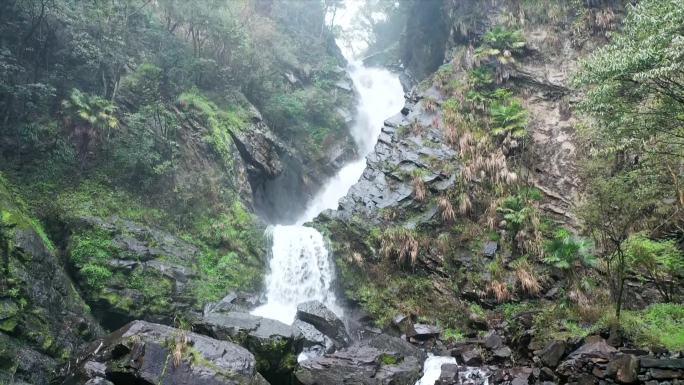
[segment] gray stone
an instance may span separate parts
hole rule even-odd
[[[411,338],[412,337],[418,340],[427,340],[433,338],[437,338],[441,332],[441,330],[439,327],[431,325],[417,323],[413,325],[413,330],[416,334],[407,334],[407,337]]]
[[[382,385],[388,384],[403,385],[414,385],[421,375],[422,365],[425,359],[424,353],[415,347],[400,339],[384,335],[380,335],[369,340],[361,342],[339,351],[320,357],[303,361],[295,371],[296,379],[304,385],[345,385],[349,384]]]
[[[608,363],[606,370],[606,376],[614,378],[621,383],[630,384],[636,382],[639,368],[639,360],[633,355],[620,355]]]
[[[640,357],[640,366],[644,368],[652,368],[671,369],[675,369],[684,370],[684,359],[660,359],[649,357]]]
[[[164,384],[172,385],[201,384],[214,385],[263,384],[263,380],[256,370],[256,362],[253,355],[245,349],[232,343],[218,340],[191,332],[183,331],[166,326],[140,321],[134,321],[113,333],[101,341],[97,341],[78,358],[79,365],[70,368],[66,376],[65,384],[91,383],[96,384],[107,384],[96,379],[102,377],[89,377],[93,372],[85,368],[96,366],[93,362],[106,364],[106,380],[116,383],[158,383],[159,378],[164,378]],[[181,354],[177,363],[169,360],[176,348],[181,343],[179,350]]]
[[[351,341],[344,324],[335,314],[319,301],[308,301],[297,306],[297,313],[296,318],[312,325],[319,331],[333,340],[336,346],[341,347],[348,346]]]
[[[482,365],[483,360],[481,350],[475,345],[465,345],[456,348],[452,350],[451,355],[457,359],[461,363],[468,366],[478,366]]]
[[[499,349],[499,348],[503,346],[503,339],[499,334],[494,331],[490,331],[485,337],[485,347],[491,350]]]
[[[498,243],[494,241],[486,241],[483,247],[483,255],[487,257],[493,257],[496,253],[498,249]]]
[[[556,367],[565,353],[566,345],[564,341],[560,341],[556,340],[549,343],[539,354],[542,361],[545,365],[552,368]]]

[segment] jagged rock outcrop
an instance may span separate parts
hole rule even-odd
[[[245,349],[235,344],[167,326],[140,321],[133,321],[102,340],[95,341],[67,369],[65,385],[92,384],[98,383],[120,385],[137,383],[144,384],[166,384],[253,385],[267,385],[268,383],[257,371],[257,364],[253,355]]]
[[[298,305],[297,308],[296,318],[301,321],[309,324],[313,326],[321,333],[332,340],[336,348],[348,346],[351,341],[344,324],[332,311],[319,301],[313,300]]]

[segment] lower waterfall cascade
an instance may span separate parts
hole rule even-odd
[[[269,264],[269,273],[266,278],[266,303],[254,310],[253,314],[290,324],[295,320],[297,304],[311,300],[319,300],[338,315],[342,316],[343,310],[337,303],[332,287],[335,275],[333,262],[323,236],[315,229],[304,225],[324,210],[337,208],[338,202],[359,179],[366,166],[366,156],[373,150],[385,119],[401,110],[404,103],[404,94],[398,76],[385,69],[365,67],[361,62],[350,62],[348,71],[359,97],[355,122],[351,129],[360,157],[345,166],[327,183],[310,203],[304,213],[291,225],[276,225],[269,228],[272,241],[271,256]]]

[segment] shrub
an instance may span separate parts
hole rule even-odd
[[[673,300],[679,288],[678,281],[678,277],[684,275],[684,256],[677,246],[675,240],[651,240],[641,234],[637,234],[630,237],[625,243],[624,249],[628,263],[641,275],[654,284],[666,303]]]
[[[105,267],[95,264],[90,263],[86,263],[83,267],[79,269],[79,272],[88,286],[94,289],[100,289],[104,287],[107,280],[112,276],[112,272]]]
[[[490,115],[492,122],[492,133],[497,136],[502,135],[502,136],[509,135],[514,138],[524,138],[528,132],[526,130],[527,126],[528,116],[527,112],[522,105],[520,101],[516,99],[509,102],[503,102],[495,101],[490,108]]]
[[[566,270],[571,268],[576,262],[586,266],[594,266],[596,263],[595,257],[590,253],[590,247],[589,242],[585,239],[574,236],[567,229],[560,228],[555,231],[552,239],[546,242],[545,247],[546,254],[543,260],[546,263],[556,268]]]
[[[504,26],[499,25],[494,27],[485,33],[482,38],[482,45],[476,49],[475,54],[480,57],[494,57],[499,63],[504,64],[515,62],[515,57],[521,54],[526,44],[522,31],[509,29]]]

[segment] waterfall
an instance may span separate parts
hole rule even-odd
[[[351,132],[357,146],[360,158],[344,166],[320,191],[294,225],[276,225],[270,228],[272,241],[270,270],[266,278],[266,304],[254,309],[253,314],[278,320],[290,325],[294,320],[297,304],[310,300],[319,300],[341,317],[342,310],[337,303],[331,286],[335,276],[334,265],[323,236],[315,229],[303,225],[324,210],[337,208],[338,202],[359,179],[366,166],[366,156],[373,150],[385,119],[396,113],[403,107],[404,101],[402,87],[397,76],[384,69],[365,67],[361,62],[352,62],[347,69],[358,94],[357,114]]]

